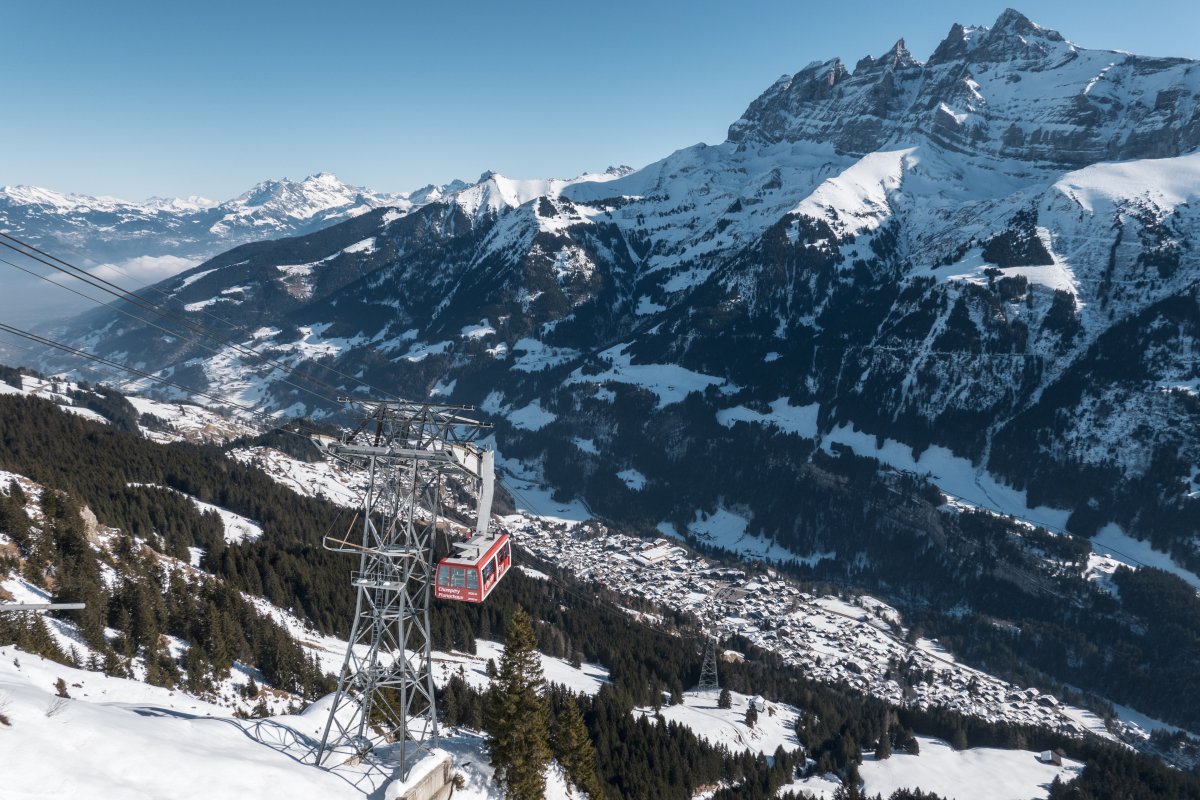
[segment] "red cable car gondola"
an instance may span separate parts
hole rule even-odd
[[[483,601],[511,567],[511,550],[508,536],[505,532],[488,533],[494,486],[494,454],[492,450],[472,451],[460,448],[452,450],[453,455],[466,470],[480,478],[475,534],[467,540],[452,545],[453,553],[438,562],[433,593],[437,599],[479,603]]]
[[[454,545],[456,553],[441,560],[438,564],[435,587],[435,596],[439,599],[480,603],[484,600],[511,566],[511,550],[507,533],[474,535],[465,542]]]

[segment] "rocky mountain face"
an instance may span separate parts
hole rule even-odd
[[[969,28],[957,24],[924,64],[915,59],[900,40],[880,58],[864,57],[850,72],[839,59],[811,64],[794,76],[782,78],[750,106],[743,118],[730,127],[729,141],[754,145],[786,141],[830,142],[840,150],[861,155],[906,144],[918,135],[952,151],[1076,169],[1100,161],[1171,157],[1183,154],[1200,145],[1196,64],[1186,59],[1155,58],[1081,48],[1009,9],[989,28]]]
[[[751,104],[722,145],[689,147],[635,172],[617,170],[572,181],[514,181],[494,173],[414,207],[375,210],[304,237],[241,246],[158,286],[174,309],[206,325],[231,324],[275,362],[264,366],[204,336],[163,332],[105,309],[78,319],[64,334],[102,354],[173,371],[176,380],[291,413],[329,414],[335,393],[371,394],[345,375],[405,396],[478,404],[498,422],[496,441],[510,473],[548,482],[614,520],[734,546],[771,542],[824,569],[911,589],[914,564],[931,551],[1037,594],[1044,577],[1007,567],[960,542],[943,527],[940,495],[923,494],[903,472],[925,473],[966,503],[1057,525],[1083,535],[1148,539],[1194,573],[1200,565],[1200,261],[1196,241],[1200,225],[1200,63],[1084,49],[1008,10],[989,28],[955,27],[924,64],[898,45],[849,69],[833,60],[781,79]]]

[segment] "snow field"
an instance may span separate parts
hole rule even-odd
[[[725,710],[718,707],[719,691],[689,691],[684,693],[682,704],[664,705],[658,713],[665,721],[682,724],[713,745],[723,746],[734,752],[749,751],[770,756],[780,747],[790,752],[802,748],[794,731],[799,712],[791,706],[770,702],[761,705],[756,724],[752,729],[745,724],[746,711],[753,697],[731,691],[731,707]],[[634,716],[654,718],[656,712],[651,708],[635,708]]]
[[[723,379],[692,371],[674,364],[633,364],[631,355],[626,354],[629,344],[623,344],[608,349],[598,354],[610,363],[610,369],[597,374],[585,375],[581,368],[574,370],[567,379],[566,383],[605,383],[609,381],[634,385],[648,390],[657,396],[659,409],[681,401],[691,392],[702,391],[710,385],[725,385]]]
[[[950,800],[1033,800],[1046,797],[1051,783],[1058,776],[1065,782],[1074,778],[1082,768],[1082,763],[1064,759],[1061,767],[1039,762],[1036,753],[1030,751],[981,748],[955,751],[945,741],[918,735],[920,755],[896,752],[888,759],[880,761],[866,753],[860,769],[864,792],[869,796],[882,795],[885,799],[898,789],[920,789],[937,794]],[[807,791],[824,800],[832,797],[837,785],[824,776],[815,776],[786,787],[780,790]]]

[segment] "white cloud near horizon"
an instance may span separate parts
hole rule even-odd
[[[134,289],[163,280],[197,265],[201,261],[170,255],[160,256],[140,256],[117,263],[106,263],[98,265],[88,270],[90,274],[117,284],[125,288]],[[131,280],[138,285],[129,285]]]

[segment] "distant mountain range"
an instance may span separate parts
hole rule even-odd
[[[468,185],[459,181],[400,194],[380,193],[344,184],[331,174],[321,173],[300,180],[265,180],[237,197],[221,203],[198,197],[149,199],[140,203],[111,198],[69,194],[31,186],[0,186],[0,228],[81,266],[90,269],[101,268],[103,276],[131,285],[162,280],[240,243],[309,233],[382,206],[408,210]],[[47,316],[80,313],[87,303],[35,279],[4,266],[5,296],[0,299],[0,312],[10,321],[46,320]]]
[[[460,180],[401,193],[381,193],[345,184],[330,173],[320,173],[301,180],[265,180],[234,199],[219,203],[201,197],[149,199],[138,204],[114,198],[69,194],[31,186],[0,186],[0,228],[87,269],[100,268],[105,278],[118,278],[127,285],[164,279],[239,244],[308,234],[384,206],[402,214],[476,186]],[[9,295],[0,300],[0,309],[6,317],[46,319],[47,313],[80,312],[87,305],[33,278],[11,271],[4,277]],[[481,199],[485,207],[495,210],[505,197],[528,196],[567,185],[569,181],[505,182],[505,191],[518,193]],[[479,181],[485,184],[493,173],[486,173]],[[615,169],[609,174],[620,174],[630,168]]]
[[[102,263],[117,263],[140,257],[172,256],[192,260],[202,259],[243,242],[308,233],[381,206],[409,208],[439,194],[437,186],[406,194],[385,194],[346,185],[329,173],[320,173],[295,182],[287,179],[263,181],[234,199],[219,203],[199,197],[179,198],[151,198],[139,204],[113,198],[68,194],[30,186],[0,186],[0,225],[15,235],[52,248],[89,266]]]

